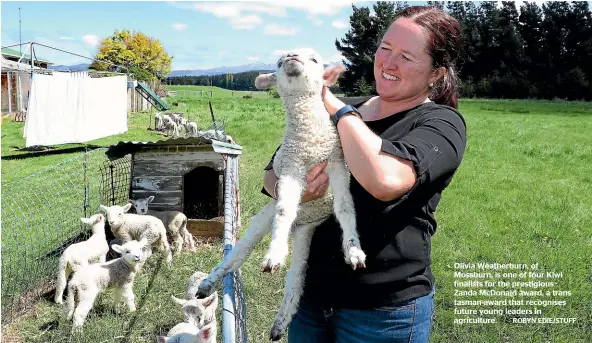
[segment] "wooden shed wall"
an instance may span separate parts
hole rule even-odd
[[[183,211],[183,175],[197,167],[204,166],[220,171],[224,169],[223,156],[215,152],[208,146],[202,147],[166,146],[164,147],[148,147],[139,151],[134,154],[132,174],[131,194],[132,198],[143,198],[154,194],[155,198],[150,207],[157,210],[174,210]]]

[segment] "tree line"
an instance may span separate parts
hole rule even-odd
[[[461,81],[460,90],[461,97],[512,98],[539,98],[548,99],[559,98],[573,100],[592,100],[592,15],[587,2],[544,2],[540,8],[535,2],[518,3],[504,0],[499,7],[496,1],[474,2],[446,2],[428,1],[428,5],[440,7],[460,22],[464,42],[457,67]],[[339,81],[340,88],[348,95],[366,95],[376,92],[373,71],[373,58],[380,38],[399,12],[409,5],[405,2],[379,2],[373,6],[373,15],[368,7],[358,7],[352,5],[353,13],[350,17],[350,28],[344,38],[335,40],[336,47],[346,59],[344,63],[348,70]]]
[[[249,72],[233,73],[229,73],[216,75],[202,76],[181,76],[169,77],[165,79],[165,83],[169,85],[185,85],[208,86],[213,86],[231,90],[244,91],[253,91],[257,90],[254,85],[254,79],[261,73],[270,71],[247,71]]]

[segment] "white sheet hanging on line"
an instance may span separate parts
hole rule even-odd
[[[123,133],[127,131],[127,76],[92,78],[85,73],[66,73],[54,72],[53,75],[33,74],[30,96],[25,125],[26,147],[38,145],[52,145],[70,143],[81,143],[109,136]]]

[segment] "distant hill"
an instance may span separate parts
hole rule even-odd
[[[86,71],[90,65],[91,64],[77,64],[75,65],[69,65],[71,66],[65,65],[53,65],[48,67],[48,69],[62,71]]]
[[[236,66],[224,66],[208,69],[179,70],[174,70],[168,75],[169,77],[182,76],[207,76],[225,74],[231,74],[244,72],[251,71],[268,71],[275,70],[276,66],[273,64],[268,64],[257,62],[248,64]]]

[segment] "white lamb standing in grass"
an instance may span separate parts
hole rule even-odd
[[[56,289],[54,301],[59,304],[63,303],[62,297],[67,284],[67,280],[70,274],[93,261],[104,263],[106,260],[106,256],[109,251],[109,246],[106,239],[105,228],[105,217],[101,214],[96,214],[88,218],[81,218],[81,221],[91,228],[92,234],[86,241],[73,244],[66,248],[60,258]]]
[[[179,131],[179,127],[175,121],[167,121],[165,125],[166,133],[166,135],[172,137],[176,137],[180,134]]]
[[[151,249],[148,241],[144,238],[140,241],[133,240],[121,245],[113,244],[111,248],[122,256],[105,263],[85,265],[76,271],[68,285],[68,296],[64,311],[68,320],[73,319],[73,332],[81,332],[86,317],[91,309],[98,294],[109,288],[114,289],[115,304],[117,304],[124,298],[130,312],[136,311],[133,289],[133,284],[135,276],[148,255],[145,251]]]
[[[148,215],[140,215],[127,213],[133,204],[128,203],[123,206],[116,205],[110,206],[99,205],[101,209],[105,212],[112,232],[116,238],[120,239],[122,244],[134,240],[140,240],[145,237],[152,246],[157,247],[162,253],[166,255],[166,262],[170,267],[172,260],[172,253],[166,235],[166,229],[162,221],[155,217]]]
[[[150,196],[147,198],[142,198],[134,200],[130,199],[129,201],[132,205],[138,215],[148,215],[156,217],[162,221],[167,231],[168,236],[172,238],[174,242],[175,252],[181,252],[184,243],[188,244],[189,251],[196,252],[195,241],[192,234],[187,229],[187,219],[186,215],[179,211],[165,211],[149,210],[149,204],[154,200],[154,196]]]
[[[163,118],[160,112],[156,112],[154,116],[155,124],[155,130],[160,131],[162,130],[163,126]]]
[[[187,121],[185,124],[185,132],[192,137],[197,136],[198,134],[198,127],[196,122],[192,121]]]
[[[168,332],[167,336],[157,336],[157,343],[215,343],[217,334],[216,322],[213,322],[205,326],[200,329],[189,323],[183,322],[176,325]]]
[[[198,298],[208,296],[225,274],[238,269],[265,234],[272,231],[272,238],[269,249],[262,263],[263,271],[274,272],[283,265],[289,252],[288,237],[291,233],[294,238],[291,266],[287,274],[284,298],[271,331],[270,340],[277,341],[283,336],[298,306],[302,291],[310,245],[315,228],[334,213],[343,230],[342,245],[345,261],[353,267],[365,267],[365,255],[361,248],[357,231],[354,205],[349,189],[350,174],[346,165],[337,131],[328,114],[321,97],[324,68],[320,56],[310,49],[292,51],[279,58],[276,73],[259,75],[256,80],[256,88],[263,89],[276,84],[286,112],[286,123],[283,141],[273,161],[273,168],[279,179],[277,186],[277,201],[273,199],[254,217],[246,234],[228,255],[199,286]],[[299,203],[306,186],[306,174],[311,167],[325,160],[329,161],[324,171],[329,175],[329,189],[326,195],[316,200]],[[329,87],[337,79],[326,82]]]

